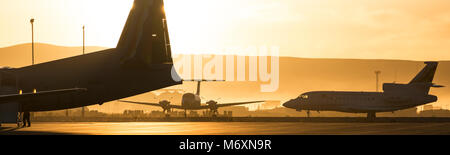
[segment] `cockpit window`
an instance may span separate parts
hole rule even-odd
[[[308,99],[310,97],[307,95],[301,95],[300,98],[303,99]]]

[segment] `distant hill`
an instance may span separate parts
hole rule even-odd
[[[202,86],[201,95],[205,100],[212,99],[217,99],[221,102],[225,102],[255,100],[281,100],[282,102],[296,97],[302,93],[309,91],[323,90],[368,91],[375,91],[375,77],[374,70],[381,70],[380,83],[388,82],[407,83],[424,67],[424,62],[399,60],[370,60],[348,59],[311,59],[287,57],[280,57],[280,83],[278,91],[271,93],[260,93],[260,82],[205,82]],[[30,44],[23,44],[0,49],[0,66],[4,66],[19,67],[31,64],[31,48]],[[45,44],[36,44],[36,61],[39,63],[82,54],[82,47],[64,47]],[[449,86],[444,88],[432,89],[431,93],[439,96],[439,102],[434,106],[442,106],[446,108],[450,108],[450,80],[450,61],[442,61],[438,69],[435,79],[435,83],[442,85]],[[126,109],[133,109],[161,110],[158,108],[148,108],[144,106],[131,105],[122,103],[113,102],[99,106],[92,106],[91,109],[107,112],[113,112],[120,113]],[[187,81],[184,85],[171,87],[176,88],[183,89],[187,92],[194,92],[196,87],[195,83]],[[155,102],[154,95],[149,93],[130,98],[134,100]],[[87,52],[91,52],[106,49],[102,47],[87,47]]]

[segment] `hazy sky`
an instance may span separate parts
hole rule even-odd
[[[245,48],[251,46],[280,46],[280,55],[287,56],[318,58],[350,58],[383,59],[436,60],[450,60],[450,0],[445,0],[166,0],[166,9],[174,53],[203,53],[226,54],[224,49],[233,47]],[[87,45],[115,47],[132,4],[133,0],[0,0],[0,48],[17,44],[30,42],[31,27],[28,20],[32,17],[36,18],[35,27],[36,41],[46,43],[69,46],[82,46],[82,24],[86,25]]]

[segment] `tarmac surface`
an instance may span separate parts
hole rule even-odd
[[[16,124],[2,124],[0,131],[0,135],[450,135],[450,122],[433,122],[429,123],[417,122],[396,122],[392,123],[378,122],[354,122],[350,123],[340,122],[333,123],[327,122],[237,122],[34,122],[31,127],[22,128],[18,128]]]

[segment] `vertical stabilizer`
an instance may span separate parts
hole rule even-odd
[[[416,77],[408,84],[419,83],[432,83],[434,78],[435,74],[438,64],[438,62],[425,62],[426,65],[420,73],[416,75]]]
[[[425,95],[429,94],[430,88],[433,87],[439,88],[445,86],[436,85],[432,83],[437,69],[438,63],[439,62],[425,62],[426,66],[420,71],[410,83],[406,84],[386,83],[383,85],[383,89],[385,93],[405,93],[415,95]]]
[[[160,64],[173,63],[171,53],[170,43],[166,18],[163,0],[135,0],[124,28],[116,49],[120,52],[124,53],[121,61],[123,65],[130,66],[149,66],[153,64]]]
[[[200,95],[200,91],[201,81],[198,81],[197,86],[197,90],[196,95],[200,96],[198,95]]]

